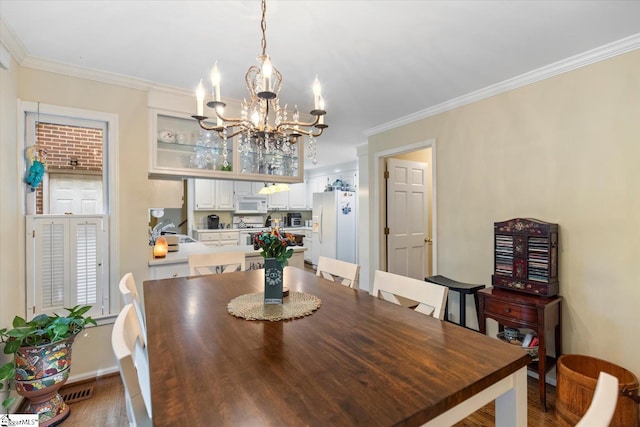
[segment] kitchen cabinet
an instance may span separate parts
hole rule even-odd
[[[274,209],[287,210],[288,208],[288,193],[290,193],[286,191],[282,191],[284,192],[275,193],[268,195],[267,204],[269,210],[276,210]]]
[[[288,210],[301,209],[307,209],[311,206],[308,203],[307,193],[308,195],[307,185],[304,183],[290,185],[290,190],[288,193]]]
[[[260,190],[265,186],[263,182],[239,181],[234,181],[234,195],[253,195],[258,194]]]
[[[215,202],[215,181],[211,180],[197,179],[194,181],[195,203],[195,210],[213,210]]]
[[[215,208],[219,210],[234,210],[234,181],[215,180]]]
[[[301,183],[304,177],[304,144],[302,140],[296,144],[290,156],[277,156],[273,154],[260,154],[250,150],[241,152],[237,149],[239,145],[238,137],[226,141],[218,136],[217,132],[204,131],[189,114],[150,108],[149,113],[150,133],[149,176],[180,179],[185,177],[264,182]],[[263,159],[261,164],[258,159]]]
[[[234,181],[218,180],[196,179],[194,183],[195,205],[195,210],[234,210]]]
[[[310,229],[304,229],[303,232],[304,236],[303,241],[303,246],[307,248],[307,249],[304,253],[304,261],[310,263],[312,263],[312,258],[311,254],[312,250],[312,230]]]
[[[197,230],[195,238],[197,240],[201,243],[212,247],[235,246],[239,245],[240,232],[238,231]]]
[[[268,195],[268,210],[274,210],[276,209],[281,210],[300,210],[309,209],[308,200],[307,201],[308,188],[305,183],[289,184],[290,190]]]
[[[189,268],[187,263],[177,263],[173,264],[161,265],[150,266],[150,275],[152,280],[161,279],[173,278],[178,277],[184,277],[189,276]]]

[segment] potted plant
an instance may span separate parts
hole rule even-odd
[[[59,423],[69,415],[69,409],[58,392],[68,378],[71,360],[71,348],[75,338],[88,324],[97,325],[91,317],[84,316],[92,307],[78,305],[72,308],[65,308],[69,313],[65,316],[41,314],[28,321],[18,316],[13,319],[12,329],[0,328],[0,341],[4,343],[4,354],[13,354],[13,360],[0,367],[0,389],[13,383],[17,392],[28,400],[25,412],[39,415],[40,427]],[[15,398],[7,398],[2,403],[5,409],[12,404]]]

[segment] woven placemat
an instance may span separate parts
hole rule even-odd
[[[228,303],[227,308],[228,312],[234,316],[248,320],[264,320],[275,321],[293,319],[310,315],[321,306],[321,301],[318,297],[304,293],[298,292],[290,291],[289,296],[284,298],[283,304],[275,304],[265,305],[263,292],[242,295],[233,299]]]

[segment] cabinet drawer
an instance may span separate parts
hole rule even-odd
[[[202,242],[212,241],[216,240],[215,241],[219,240],[217,233],[199,233],[198,240]]]
[[[218,233],[219,239],[220,240],[236,240],[236,242],[239,238],[239,232],[220,232],[222,233]]]
[[[538,320],[537,315],[537,311],[536,307],[504,302],[486,298],[485,301],[485,313],[488,315],[493,315],[504,318],[509,318],[517,321],[521,321],[536,325]]]

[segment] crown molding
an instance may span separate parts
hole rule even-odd
[[[18,64],[21,64],[26,57],[27,53],[26,49],[22,43],[12,29],[0,18],[0,41],[6,48],[11,55],[15,59]]]
[[[411,114],[364,131],[367,137],[445,112],[497,95],[543,80],[601,61],[635,50],[640,48],[640,33],[628,37],[588,51],[531,71],[507,80],[450,100],[434,106]]]

